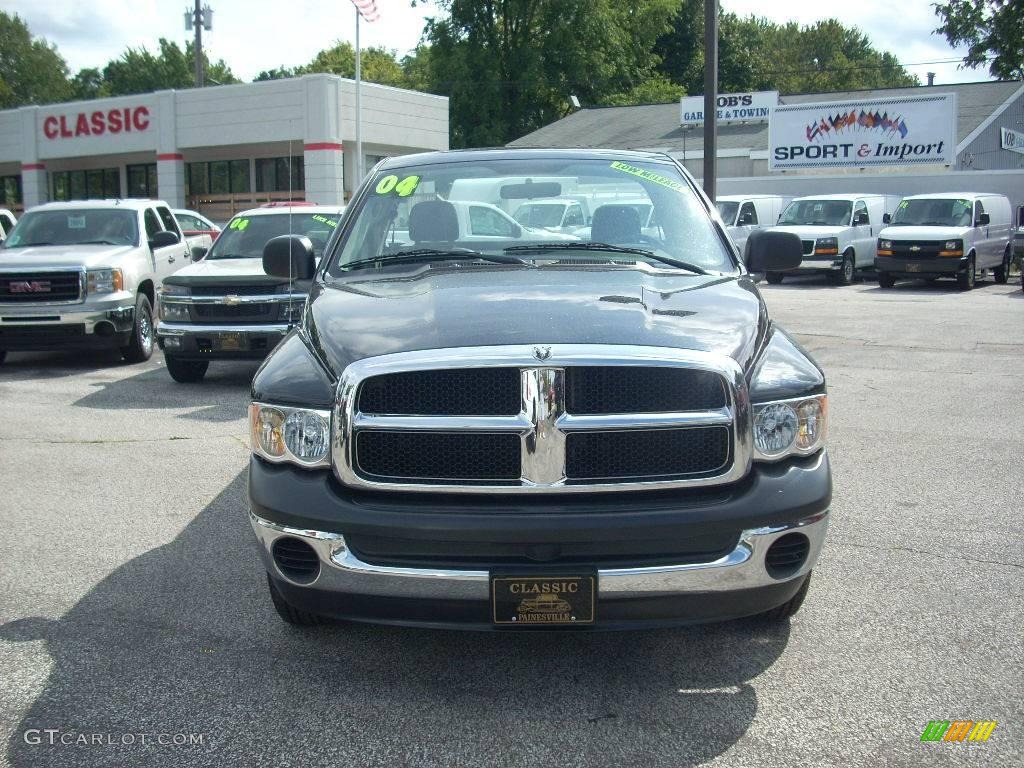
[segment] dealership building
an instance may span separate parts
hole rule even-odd
[[[238,210],[274,200],[303,199],[322,204],[343,204],[356,189],[354,81],[329,74],[313,74],[298,78],[175,91],[22,108],[0,112],[0,206],[21,210],[49,200],[127,197],[163,199],[175,207],[194,208],[222,221]],[[364,168],[369,169],[381,157],[448,148],[448,98],[369,83],[363,83],[361,103]]]
[[[843,92],[782,95],[776,93],[724,94],[718,98],[717,194],[757,193],[794,195],[842,192],[901,194],[952,191],[988,191],[1006,194],[1017,204],[1024,204],[1024,82],[1019,81],[985,82]],[[696,96],[675,103],[619,107],[584,108],[510,143],[511,147],[599,147],[664,152],[681,161],[696,178],[703,176],[703,96]],[[803,164],[782,162],[787,146],[823,155],[827,144],[848,145],[849,159],[821,157]],[[858,151],[872,152],[883,137],[900,154],[873,162],[859,162]],[[900,144],[911,145],[903,158]]]

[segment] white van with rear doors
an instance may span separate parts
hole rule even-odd
[[[1014,233],[1010,202],[1005,195],[982,193],[937,193],[907,197],[902,200],[884,229],[879,233],[878,254],[875,263],[881,288],[892,287],[897,279],[952,277],[964,289],[974,288],[976,278],[991,269],[997,283],[1007,283],[1012,255]]]
[[[775,225],[784,209],[793,197],[773,195],[724,195],[716,197],[716,206],[726,228],[742,255],[746,241],[750,233],[754,230]]]
[[[898,196],[887,195],[842,193],[795,198],[788,205],[773,230],[797,234],[801,238],[803,258],[800,266],[789,273],[773,272],[766,275],[768,282],[774,284],[782,283],[785,274],[826,273],[835,284],[848,285],[853,282],[859,271],[872,268],[875,262],[877,237],[883,225],[883,217],[894,210],[899,200]]]

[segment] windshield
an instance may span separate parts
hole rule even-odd
[[[137,216],[135,210],[105,208],[101,209],[84,209],[77,209],[29,211],[19,221],[8,238],[4,242],[2,247],[9,249],[35,246],[64,245],[112,245],[133,246],[138,244]]]
[[[716,206],[722,219],[726,226],[733,226],[739,206],[739,203],[735,201],[717,201]]]
[[[899,205],[890,222],[890,226],[912,226],[916,225],[935,226],[970,227],[972,223],[972,213],[973,207],[971,201],[959,199],[915,199],[911,200],[903,200]]]
[[[243,214],[232,219],[218,237],[205,259],[262,258],[264,247],[267,241],[277,236],[289,234],[305,235],[312,241],[316,257],[321,256],[341,217],[340,212],[318,213],[290,213],[283,211],[278,213],[247,216]]]
[[[531,203],[519,206],[514,216],[515,220],[521,224],[532,227],[557,227],[561,225],[563,214],[566,208],[566,204],[539,204]]]
[[[852,207],[851,200],[794,200],[785,210],[778,223],[782,225],[811,225],[834,226],[850,226]]]
[[[348,266],[363,268],[400,263],[407,255],[409,263],[447,259],[488,257],[491,262],[536,266],[577,264],[631,266],[642,261],[658,268],[689,269],[681,265],[696,265],[701,271],[734,272],[738,267],[695,192],[675,165],[661,162],[614,162],[607,159],[504,158],[469,161],[460,159],[451,162],[378,171],[368,182],[369,193],[349,214],[352,218],[341,248],[329,271],[337,276]],[[589,213],[582,226],[560,220],[565,201],[553,202],[557,197],[569,197]],[[551,226],[536,226],[535,213],[551,214],[555,208]]]

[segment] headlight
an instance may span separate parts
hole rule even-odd
[[[186,297],[190,295],[190,289],[185,286],[164,283],[159,291],[162,296],[175,297]]]
[[[949,250],[962,250],[963,245],[961,240],[952,240],[944,242],[944,249]]]
[[[877,246],[879,250],[892,250],[892,241],[890,240],[880,239]]]
[[[117,292],[123,290],[123,274],[121,269],[101,269],[89,270],[87,274],[87,290],[88,294],[97,294]]]
[[[160,302],[160,315],[162,319],[169,320],[188,321],[190,318],[189,308],[187,304],[171,302]]]
[[[273,462],[292,462],[308,468],[327,466],[329,462],[330,442],[330,412],[252,403],[249,410],[251,433],[251,448],[256,455]]]
[[[754,405],[754,439],[756,459],[774,461],[793,455],[810,455],[823,446],[827,433],[827,395],[817,395],[811,397]]]
[[[826,238],[817,238],[815,246],[815,253],[832,254],[838,254],[838,239],[834,237],[830,237]]]

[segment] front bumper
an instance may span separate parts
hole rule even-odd
[[[875,257],[875,267],[877,271],[910,278],[949,277],[964,271],[967,267],[969,262],[968,257],[943,257],[919,259],[888,257]]]
[[[285,337],[291,328],[288,324],[278,324],[242,325],[178,323],[159,321],[156,327],[157,343],[163,351],[181,359],[194,360],[227,359],[263,359]],[[238,343],[238,349],[225,349],[219,340],[226,334],[236,338]]]
[[[815,257],[810,255],[804,255],[800,265],[789,272],[793,274],[831,272],[842,270],[844,258],[840,256]]]
[[[81,304],[61,304],[49,306],[44,304],[12,306],[0,304],[0,350],[37,350],[83,348],[120,348],[128,343],[134,322],[135,296],[130,292],[122,292],[101,300],[91,299]]]
[[[353,551],[345,535],[379,534],[461,541],[573,542],[690,534],[695,538],[722,531],[736,532],[732,549],[709,560],[633,567],[626,564],[527,565],[516,569],[518,573],[596,569],[598,577],[597,621],[591,628],[639,627],[729,619],[763,612],[789,600],[800,588],[819,556],[827,527],[832,482],[826,454],[785,466],[758,467],[743,487],[691,503],[665,494],[643,501],[634,494],[615,494],[615,501],[515,499],[507,509],[491,500],[475,509],[473,500],[432,500],[424,495],[396,499],[396,494],[345,494],[332,478],[253,460],[250,469],[250,519],[265,567],[287,601],[310,612],[356,621],[494,629],[489,619],[489,570],[481,567],[403,566],[370,562]],[[272,547],[282,536],[303,540],[316,552],[320,568],[315,578],[301,583],[290,578],[275,565]],[[765,554],[774,541],[794,531],[806,536],[810,545],[802,567],[779,578],[772,577],[765,565]]]

